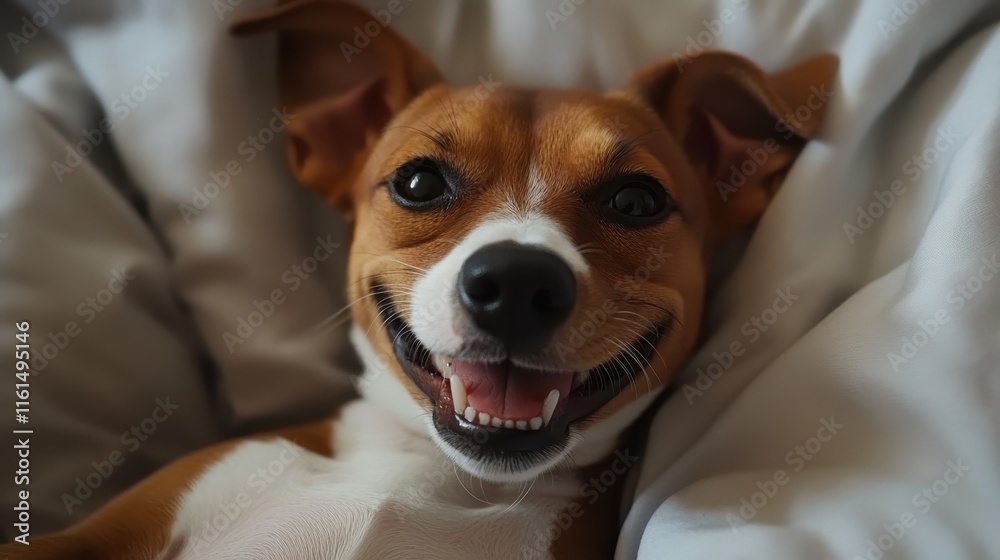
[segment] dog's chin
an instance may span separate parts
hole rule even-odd
[[[464,470],[481,478],[498,482],[520,482],[532,479],[560,464],[570,452],[577,425],[595,413],[631,384],[647,368],[666,327],[659,326],[644,334],[600,365],[587,371],[558,371],[505,360],[497,362],[479,362],[461,357],[434,355],[423,345],[397,311],[388,293],[376,285],[373,294],[397,361],[404,372],[430,403],[433,439],[448,457]]]
[[[465,439],[437,426],[436,423],[431,435],[434,441],[448,458],[465,471],[478,478],[498,483],[520,483],[530,481],[560,465],[570,453],[572,437],[567,438],[567,444],[537,451],[505,457],[499,457],[494,454],[480,452],[476,449],[469,449]]]

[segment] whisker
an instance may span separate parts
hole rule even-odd
[[[425,273],[428,271],[425,269],[385,255],[381,255],[373,253],[363,252],[353,252],[350,254],[366,255],[390,261],[419,271]]]
[[[373,292],[362,296],[349,303],[326,319],[316,326],[315,329],[321,329],[327,326],[332,321],[336,319],[340,315],[351,308],[352,306],[369,297],[374,296]]]
[[[452,463],[454,470],[455,475],[457,480],[461,486],[466,492],[469,496],[483,504],[492,505],[491,503],[474,495],[465,484],[462,479],[459,473],[459,468],[456,463]],[[463,462],[466,463],[470,460],[464,458]],[[463,473],[466,471],[462,471]]]
[[[609,337],[608,340],[618,346],[622,351],[625,357],[624,361],[631,357],[631,349],[628,347],[616,337]],[[630,370],[626,361],[621,365],[625,371]],[[632,384],[635,397],[638,398],[638,392],[636,387]],[[620,354],[616,355],[615,359],[621,361]],[[623,390],[619,386],[618,391]],[[622,381],[620,377],[618,381]]]
[[[515,508],[527,497],[534,485],[536,479],[532,479],[530,484],[525,491],[521,495],[520,490],[518,496],[515,500],[501,515],[505,514]]]
[[[636,298],[629,298],[622,300],[627,303],[635,305],[644,305],[661,311],[670,317],[672,321],[683,327],[683,324],[672,310],[661,305]]]

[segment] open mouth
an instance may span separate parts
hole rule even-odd
[[[509,459],[521,453],[543,452],[550,453],[567,445],[570,424],[586,418],[611,400],[646,368],[665,329],[660,326],[643,335],[617,355],[589,371],[555,371],[551,369],[535,369],[507,361],[492,363],[475,362],[458,357],[435,355],[423,346],[397,311],[387,291],[380,285],[375,285],[372,291],[398,360],[404,371],[433,404],[434,423],[439,433],[449,444],[471,455],[484,458],[495,456]]]

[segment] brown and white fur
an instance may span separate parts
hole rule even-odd
[[[355,345],[365,364],[360,397],[328,421],[221,444],[169,464],[80,524],[58,534],[0,547],[0,551],[20,559],[402,559],[477,560],[610,557],[618,527],[615,488],[592,505],[581,492],[590,474],[607,468],[621,469],[630,426],[693,350],[700,327],[708,264],[714,247],[759,218],[804,144],[818,133],[823,113],[808,97],[832,81],[837,58],[822,55],[770,76],[738,55],[716,52],[668,61],[639,72],[625,89],[610,94],[501,86],[492,92],[446,85],[431,62],[389,27],[358,53],[343,48],[373,17],[355,6],[327,0],[298,0],[236,25],[237,33],[281,32],[279,85],[282,100],[296,115],[289,127],[289,161],[296,178],[342,212],[352,230],[348,277]],[[574,295],[560,323],[546,331],[546,343],[515,353],[477,325],[455,291],[465,262],[485,247],[503,242],[554,256],[569,273]],[[479,372],[477,361],[507,364],[529,383],[554,375],[573,375],[572,392],[560,392],[541,429],[463,421],[464,414],[449,412],[456,395],[440,370],[454,359]],[[413,161],[447,171],[445,203],[418,210],[400,204],[397,194],[414,172]],[[767,153],[741,186],[723,185],[750,153]],[[414,337],[423,356],[408,355],[389,330],[392,323]],[[646,335],[653,347],[643,353],[637,345]],[[445,174],[428,171],[433,188]],[[810,108],[806,119],[793,117],[803,105]],[[520,405],[496,394],[503,407]],[[499,374],[506,392],[514,381]]]

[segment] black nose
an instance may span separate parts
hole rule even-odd
[[[512,352],[523,352],[540,349],[550,341],[554,332],[571,315],[576,299],[576,281],[573,272],[561,258],[548,251],[512,242],[501,242],[483,247],[468,258],[463,265],[458,278],[458,290],[461,302],[477,326],[498,339]]]

